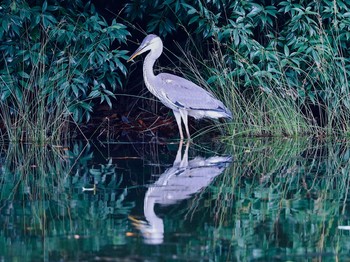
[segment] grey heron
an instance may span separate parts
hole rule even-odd
[[[144,60],[143,67],[143,75],[146,86],[151,93],[155,96],[166,106],[173,110],[174,115],[178,126],[181,140],[184,139],[182,128],[182,121],[183,121],[188,139],[190,139],[190,134],[188,124],[188,116],[191,116],[197,119],[208,117],[209,118],[232,118],[232,114],[228,108],[223,103],[217,99],[209,92],[192,82],[176,75],[166,73],[154,74],[153,68],[155,61],[159,58],[163,51],[163,44],[161,39],[157,35],[151,34],[145,37],[141,44],[128,60],[128,62],[132,60],[137,56],[145,52],[150,51]]]

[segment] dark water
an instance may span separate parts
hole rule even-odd
[[[227,144],[201,144],[181,145],[177,143],[163,144],[105,144],[77,142],[67,146],[3,145],[1,150],[0,199],[0,261],[238,261],[306,261],[342,261],[350,259],[350,219],[349,199],[350,175],[350,149],[347,143],[340,141],[318,143],[308,140],[237,140]]]

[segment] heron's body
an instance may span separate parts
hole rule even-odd
[[[178,76],[166,73],[154,74],[153,67],[156,60],[161,54],[163,50],[163,45],[161,39],[155,35],[148,35],[143,41],[138,49],[132,55],[129,60],[131,60],[138,55],[142,53],[150,50],[150,53],[145,57],[143,68],[143,74],[145,83],[150,92],[154,95],[166,106],[173,110],[179,130],[181,139],[184,138],[181,125],[181,121],[183,120],[188,138],[190,138],[190,135],[188,127],[188,116],[191,116],[197,119],[204,118],[232,118],[231,112],[225,107],[223,103],[215,98],[212,94],[190,81]]]

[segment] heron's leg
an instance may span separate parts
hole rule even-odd
[[[180,139],[182,140],[184,139],[181,123],[181,114],[179,112],[175,111],[173,111],[174,113],[175,118],[178,126],[180,135]]]
[[[188,112],[185,110],[180,109],[179,111],[185,126],[187,136],[190,141],[190,134],[188,124]]]
[[[186,144],[185,150],[184,153],[180,166],[183,167],[187,167],[188,165],[188,154],[190,142],[190,140],[188,140]]]
[[[175,160],[174,161],[173,166],[179,166],[181,162],[182,151],[183,141],[184,140],[180,140],[180,142],[178,148],[178,149]]]

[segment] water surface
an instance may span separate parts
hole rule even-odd
[[[238,139],[231,144],[182,144],[176,143],[160,144],[154,143],[112,144],[76,142],[66,146],[3,145],[0,157],[0,218],[2,226],[0,230],[0,256],[3,261],[95,261],[264,261],[269,259],[285,261],[326,260],[348,260],[350,256],[350,212],[348,204],[350,145],[343,141],[321,142],[306,140],[272,139]]]

